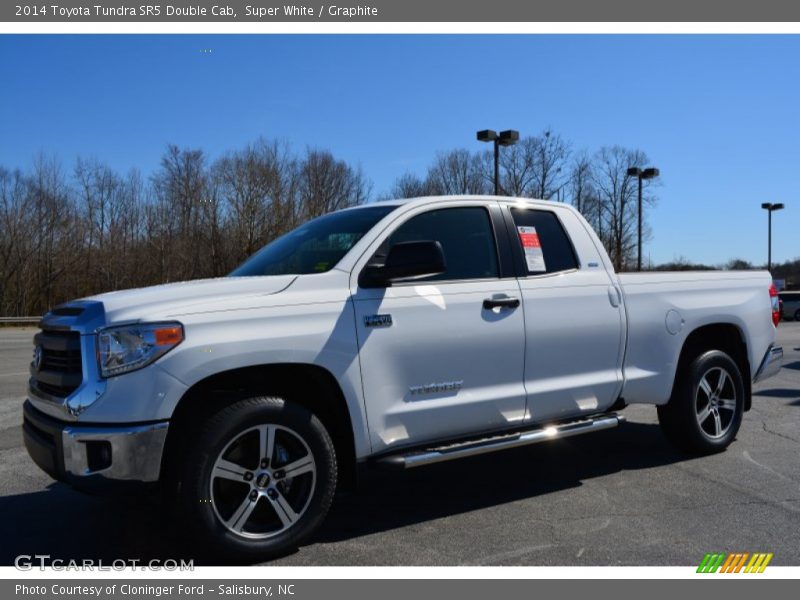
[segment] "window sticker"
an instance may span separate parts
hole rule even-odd
[[[546,272],[546,265],[539,237],[535,227],[529,226],[517,226],[518,233],[524,250],[527,266],[529,272]]]

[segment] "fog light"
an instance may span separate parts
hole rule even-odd
[[[85,441],[86,449],[88,470],[91,472],[103,470],[109,468],[112,462],[112,451],[110,442],[106,441]]]

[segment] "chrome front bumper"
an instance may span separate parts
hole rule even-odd
[[[753,383],[757,383],[766,379],[778,373],[782,366],[783,358],[783,349],[779,346],[771,346],[764,357],[753,379]]]
[[[48,416],[37,410],[29,401],[24,404],[23,436],[28,453],[37,465],[52,477],[80,488],[117,482],[134,482],[149,483],[158,481],[168,428],[166,421],[145,424],[127,425],[98,425],[66,423]]]

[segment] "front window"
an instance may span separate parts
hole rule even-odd
[[[431,240],[437,241],[441,244],[446,263],[446,272],[436,275],[415,279],[415,283],[431,281],[444,281],[491,278],[499,277],[498,262],[495,239],[488,211],[483,207],[454,207],[429,211],[413,217],[400,226],[381,246],[371,262],[381,264],[392,245],[403,242]]]
[[[299,275],[326,272],[335,266],[363,236],[369,230],[379,221],[397,207],[395,206],[373,206],[332,213],[312,220],[271,242],[230,273],[230,276],[254,276],[295,274]]]

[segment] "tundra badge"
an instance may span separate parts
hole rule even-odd
[[[410,386],[409,391],[411,395],[430,394],[434,394],[448,392],[458,392],[463,386],[463,380],[456,380],[452,381],[440,382],[421,385]]]
[[[368,315],[364,317],[365,327],[369,328],[372,327],[390,327],[393,323],[391,314],[377,314],[375,315]]]

